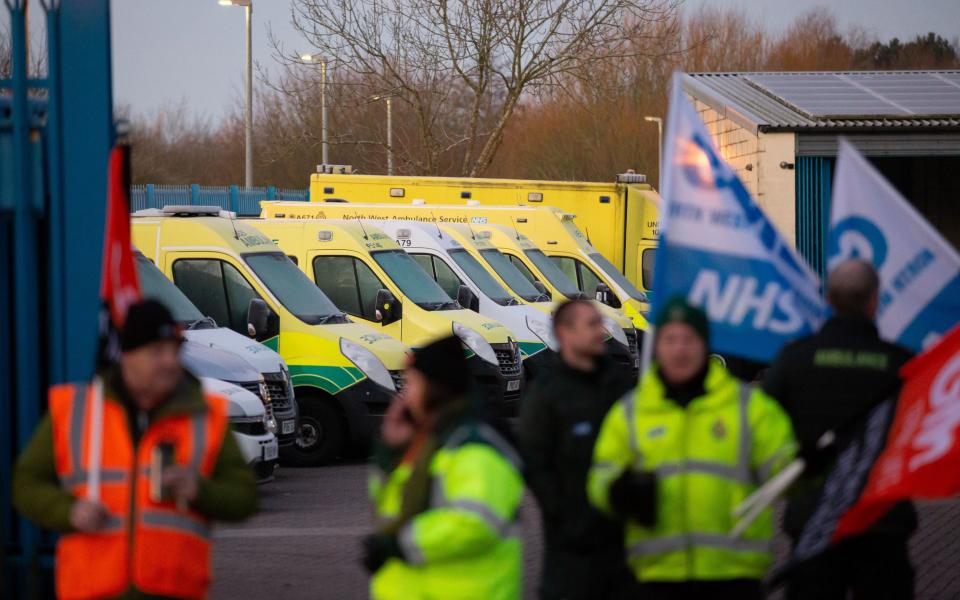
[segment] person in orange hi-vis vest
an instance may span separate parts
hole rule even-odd
[[[255,512],[258,503],[255,476],[246,464],[229,430],[227,403],[223,397],[204,392],[199,381],[182,368],[179,357],[180,329],[164,305],[148,300],[131,306],[120,337],[121,355],[119,363],[101,372],[102,385],[74,384],[57,385],[49,390],[49,411],[18,460],[13,481],[13,502],[22,515],[42,526],[64,534],[57,543],[55,571],[57,596],[64,600],[111,598],[205,598],[210,582],[211,519],[240,521]],[[102,440],[97,452],[95,439]]]

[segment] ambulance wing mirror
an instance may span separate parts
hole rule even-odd
[[[479,312],[479,300],[476,294],[465,284],[461,284],[458,289],[457,296],[457,302],[463,307],[475,312]]]
[[[613,306],[613,295],[610,288],[606,283],[601,282],[597,284],[595,291],[595,297],[596,301],[609,306]]]
[[[247,319],[247,332],[250,337],[262,341],[279,334],[279,320],[277,316],[265,301],[259,298],[252,298],[248,304]]]
[[[542,282],[538,280],[534,280],[533,285],[537,292],[548,301],[552,299],[552,296],[545,286]]]
[[[395,297],[389,290],[382,288],[378,290],[375,300],[375,316],[377,321],[382,325],[388,325],[400,319],[401,313],[401,306]]]

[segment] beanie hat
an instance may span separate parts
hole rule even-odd
[[[165,306],[156,300],[144,300],[129,307],[120,337],[121,351],[125,352],[134,350],[154,342],[166,340],[182,341],[182,337],[179,325]]]
[[[441,385],[448,391],[454,394],[461,394],[467,391],[470,374],[462,343],[458,337],[450,336],[436,341],[414,350],[412,362],[410,366],[420,372],[432,383]]]
[[[703,310],[690,304],[685,298],[678,296],[669,300],[661,309],[657,315],[655,325],[657,330],[670,323],[683,323],[693,328],[702,339],[709,345],[709,324],[707,316]]]

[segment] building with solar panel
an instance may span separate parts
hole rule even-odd
[[[693,73],[684,76],[683,83],[723,154],[767,213],[814,267],[823,272],[825,234],[829,221],[829,202],[839,137],[848,138],[955,247],[960,247],[960,71],[886,71],[882,72],[779,72]]]

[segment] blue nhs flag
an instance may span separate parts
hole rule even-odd
[[[848,257],[858,257],[872,261],[879,274],[881,286],[877,316],[877,323],[881,336],[916,351],[927,347],[960,321],[960,255],[936,231],[851,144],[841,139],[833,192],[828,253],[828,267]]]
[[[679,76],[675,76],[668,118],[662,191],[662,227],[655,269],[653,314],[672,297],[681,295],[707,312],[711,327],[711,347],[714,352],[766,362],[771,361],[784,343],[816,331],[823,320],[825,309],[816,275],[781,236],[754,201],[731,167],[721,158],[696,110],[680,89]]]

